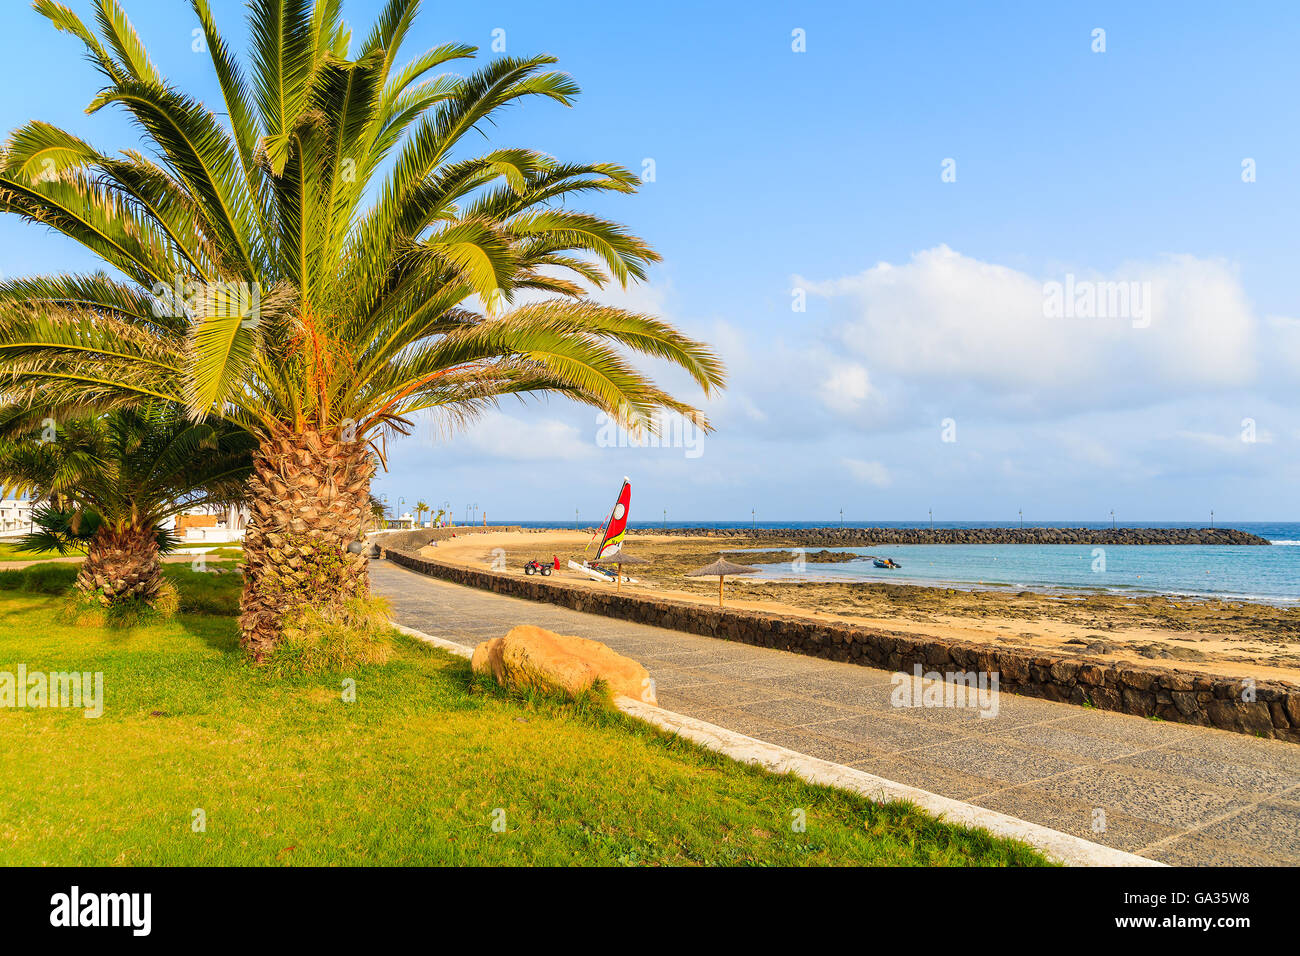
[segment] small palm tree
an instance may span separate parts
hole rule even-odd
[[[428,504],[421,500],[416,503],[415,507],[417,518],[417,524],[422,524],[422,515],[431,510]]]
[[[35,121],[13,132],[0,159],[0,209],[61,232],[92,250],[115,272],[14,279],[0,284],[0,389],[26,407],[103,407],[159,398],[183,404],[195,418],[223,418],[256,435],[241,621],[244,647],[259,658],[279,640],[285,611],[302,601],[324,609],[367,591],[365,559],[346,550],[367,523],[370,480],[390,437],[410,432],[422,416],[439,429],[462,425],[506,395],[555,394],[602,409],[630,428],[650,428],[662,408],[704,420],[637,370],[625,352],[640,353],[684,368],[706,394],[723,384],[723,366],[709,349],[654,317],[597,304],[587,294],[607,282],[640,280],[658,256],[645,242],[614,221],[567,208],[567,200],[592,193],[632,193],[638,179],[616,164],[564,162],[526,148],[475,149],[501,110],[529,99],[570,104],[578,87],[546,57],[498,57],[465,77],[438,72],[475,49],[447,43],[402,62],[399,55],[417,12],[419,0],[389,0],[359,44],[341,18],[341,0],[249,0],[250,57],[239,64],[215,23],[208,0],[191,0],[225,102],[221,116],[166,82],[116,0],[95,0],[98,32],[54,0],[36,0],[35,9],[81,41],[106,82],[88,108],[122,107],[151,148],[112,155],[55,126]]]
[[[168,519],[198,505],[227,505],[241,499],[251,468],[254,439],[243,430],[224,424],[194,423],[179,406],[156,405],[115,411],[108,415],[65,422],[52,436],[44,432],[0,440],[0,480],[8,488],[47,503],[33,515],[42,530],[29,537],[27,546],[65,550],[84,546],[88,554],[77,577],[78,590],[110,606],[133,600],[153,603],[163,582],[159,554],[173,541],[164,527]]]

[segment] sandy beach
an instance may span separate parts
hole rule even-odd
[[[864,624],[926,636],[990,643],[1227,676],[1300,682],[1300,608],[1279,608],[1261,604],[1108,594],[1054,595],[1020,591],[970,591],[941,587],[866,582],[756,581],[737,576],[727,581],[728,606]],[[627,550],[650,563],[624,569],[637,583],[622,585],[629,591],[704,603],[716,603],[716,579],[687,578],[685,572],[715,560],[720,548],[769,548],[765,553],[743,556],[746,563],[789,561],[792,556],[770,537],[756,541],[638,533],[628,538]],[[444,562],[488,569],[504,555],[507,573],[523,575],[523,564],[532,559],[547,562],[558,555],[562,569],[552,578],[595,588],[613,587],[568,570],[566,561],[586,558],[590,532],[547,530],[480,533],[444,541],[421,552]],[[832,551],[807,553],[807,562],[844,559]]]

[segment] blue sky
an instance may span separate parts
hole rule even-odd
[[[717,431],[684,448],[606,448],[593,413],[557,402],[504,405],[471,431],[447,440],[424,431],[395,445],[377,489],[391,498],[478,506],[490,519],[595,517],[608,507],[623,474],[633,477],[633,519],[765,519],[924,519],[1014,520],[1018,508],[1030,519],[1201,520],[1299,520],[1300,424],[1293,401],[1300,364],[1300,307],[1295,280],[1300,216],[1300,63],[1294,55],[1300,8],[1288,3],[1004,4],[689,4],[427,4],[407,51],[451,40],[478,44],[485,59],[498,27],[511,54],[553,53],[584,89],[573,110],[535,103],[512,112],[488,134],[493,143],[536,147],[566,160],[609,160],[656,173],[639,194],[587,206],[625,221],[665,256],[648,283],[608,300],[658,313],[719,347],[731,370],[731,388],[704,406]],[[66,126],[105,149],[137,146],[137,136],[119,115],[82,113],[99,83],[72,41],[18,2],[10,3],[0,41],[0,125],[9,130],[34,117]],[[188,5],[170,0],[127,0],[124,4],[166,76],[212,104],[218,99],[206,55],[192,53]],[[0,220],[0,268],[7,276],[94,266],[77,246],[17,221]],[[1046,283],[1076,281],[1144,290],[1149,315],[1049,317],[1043,309]],[[348,0],[344,11],[358,34],[366,31],[379,3]],[[242,3],[214,2],[228,35],[243,35]],[[676,374],[664,373],[688,400],[699,398]],[[793,30],[804,30],[807,52],[792,51]],[[1243,182],[1243,160],[1254,160],[1255,182]],[[1095,29],[1105,30],[1105,52],[1093,52]]]

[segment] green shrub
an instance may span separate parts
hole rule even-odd
[[[335,609],[319,609],[306,604],[285,616],[282,640],[261,663],[275,675],[310,675],[350,670],[356,667],[386,662],[392,656],[394,632],[390,623],[387,602],[380,598],[351,598]]]

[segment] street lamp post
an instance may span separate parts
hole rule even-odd
[[[929,519],[930,529],[933,530],[934,524],[933,517],[933,513],[932,509],[929,509]]]
[[[1112,519],[1112,530],[1116,530],[1116,522],[1114,510],[1113,509],[1109,512]]]
[[[579,530],[579,509],[575,508],[575,530]]]
[[[1019,524],[1020,528],[1023,528],[1023,509],[1018,510],[1019,520]]]
[[[843,508],[841,508],[839,513],[840,515],[840,526],[842,530],[844,526],[844,515]]]
[[[663,530],[667,531],[666,530],[666,509],[664,509],[663,512]]]
[[[1211,509],[1210,514],[1210,526],[1213,530],[1214,526],[1214,511],[1215,510]]]
[[[751,509],[751,513],[753,524],[753,530],[757,531],[756,530],[756,509]]]

